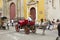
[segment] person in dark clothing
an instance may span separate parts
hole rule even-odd
[[[58,31],[58,38],[57,36],[56,40],[59,40],[60,34],[60,22],[57,27]]]
[[[56,22],[59,22],[59,20],[58,18]]]
[[[59,22],[57,29],[58,27],[58,35],[60,38],[60,24]]]
[[[55,23],[55,19],[53,19],[52,23],[54,24]]]
[[[9,23],[7,23],[7,27],[9,30]]]
[[[41,24],[43,21],[43,19],[41,19]]]
[[[13,28],[14,25],[14,20],[12,18],[11,22]]]
[[[58,33],[58,38],[57,36],[56,40],[59,40],[60,34],[60,22],[57,27]],[[56,21],[59,22],[59,20]]]
[[[43,28],[42,27],[43,19],[40,19],[41,22],[39,23],[41,23],[39,29]]]
[[[49,25],[48,29],[49,31],[52,24],[50,20],[48,22]]]
[[[41,26],[43,22],[43,19],[41,19]]]

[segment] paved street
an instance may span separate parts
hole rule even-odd
[[[20,32],[16,32],[14,28],[15,27],[10,27],[10,29],[8,30],[0,30],[0,40],[55,40],[57,36],[57,30],[49,31],[51,30],[46,30],[46,35],[42,35],[42,30],[41,29],[37,29],[37,31],[34,35],[33,33],[27,34],[25,34],[22,28]]]

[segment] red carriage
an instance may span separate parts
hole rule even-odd
[[[25,33],[28,34],[30,33],[30,29],[34,34],[36,32],[35,23],[36,22],[25,20],[27,19],[21,19],[23,20],[19,20],[18,23],[19,24],[16,24],[15,28],[18,33],[20,30],[20,29],[24,29]]]

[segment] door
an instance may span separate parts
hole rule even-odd
[[[30,14],[32,19],[35,21],[36,17],[36,11],[34,7],[33,6],[30,10]]]
[[[12,3],[10,5],[10,20],[14,19],[15,17],[15,5],[16,4]]]

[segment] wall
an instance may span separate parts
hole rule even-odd
[[[27,18],[27,0],[24,0],[24,17]]]
[[[60,9],[59,4],[59,0],[54,0],[54,7],[52,7],[52,0],[51,1],[50,3],[48,0],[48,14],[47,18],[51,20],[54,19],[60,19]],[[47,11],[47,10],[46,9],[46,11]]]
[[[45,19],[45,15],[44,6],[44,0],[39,0],[39,1],[36,6],[37,6],[37,10],[36,8],[37,12],[36,15],[37,13],[36,17],[37,15],[37,21],[41,21],[39,20],[43,18],[44,19]],[[24,17],[27,18],[27,2],[29,1],[25,0],[24,1]]]
[[[38,21],[40,21],[40,19],[43,19],[41,18],[45,19],[45,13],[44,4],[44,0],[39,0],[37,7],[38,9],[37,8],[38,14],[37,12],[38,16]]]
[[[0,0],[0,8],[2,8],[3,2],[4,1]]]

